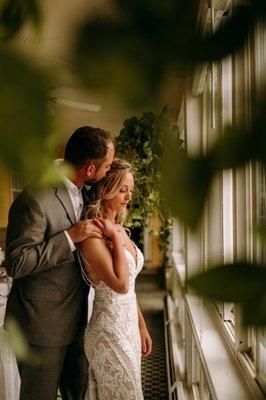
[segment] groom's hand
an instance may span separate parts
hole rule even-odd
[[[102,239],[103,237],[101,229],[94,224],[92,220],[86,219],[78,222],[69,229],[67,231],[73,243],[77,243],[82,241],[88,238],[97,238]]]

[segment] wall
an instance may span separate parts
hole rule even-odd
[[[10,184],[9,173],[5,167],[1,166],[0,167],[0,181],[1,185],[0,206],[0,247],[4,248],[5,236],[5,229],[7,225],[8,213],[10,205]]]

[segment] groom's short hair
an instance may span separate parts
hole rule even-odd
[[[108,145],[111,141],[111,137],[110,133],[105,131],[102,129],[89,126],[83,126],[74,131],[67,142],[65,149],[64,159],[71,164],[77,167],[84,165],[87,161],[101,161],[106,156]]]

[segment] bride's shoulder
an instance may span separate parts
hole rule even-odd
[[[91,251],[91,250],[99,252],[100,251],[112,250],[111,249],[111,245],[110,240],[104,237],[105,238],[101,238],[89,237],[91,238],[87,238],[80,243],[81,248]]]
[[[80,242],[80,246],[88,248],[101,247],[105,246],[105,239],[103,238],[89,237]]]

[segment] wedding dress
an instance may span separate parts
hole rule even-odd
[[[143,400],[141,384],[141,342],[138,324],[138,316],[135,289],[135,280],[143,265],[143,256],[141,251],[135,246],[136,250],[136,258],[126,249],[124,249],[129,268],[129,291],[125,294],[119,294],[115,292],[102,281],[95,287],[95,294],[92,315],[86,330],[85,337],[85,350],[89,363],[89,382],[85,400]]]

